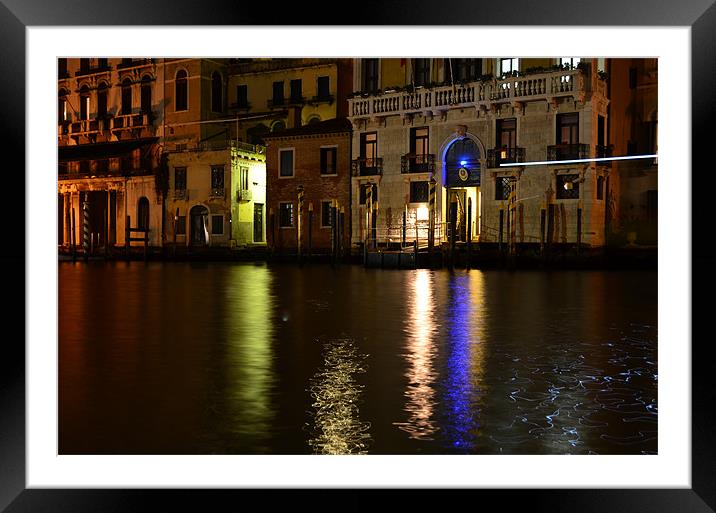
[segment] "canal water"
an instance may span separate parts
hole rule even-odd
[[[657,452],[657,272],[379,270],[353,266],[289,266],[243,263],[89,263],[59,263],[59,453],[68,454],[651,454]]]

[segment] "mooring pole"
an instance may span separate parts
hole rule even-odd
[[[372,226],[373,242],[374,240],[373,246],[375,250],[377,247],[377,229],[378,207],[378,201],[374,201],[373,204],[374,207],[372,219]]]
[[[72,255],[73,261],[76,261],[76,223],[75,219],[76,213],[74,207],[71,207],[72,216],[71,221],[71,239]]]
[[[407,203],[402,214],[402,240],[401,249],[405,246],[406,242],[407,219],[407,218]]]
[[[126,259],[129,260],[130,246],[130,216],[126,215],[125,228],[125,249]]]
[[[428,231],[429,229],[428,238],[428,256],[430,260],[430,267],[432,268],[434,257],[433,255],[435,243],[435,216],[436,194],[436,181],[434,177],[431,177],[429,184],[429,224]]]
[[[301,239],[302,231],[302,211],[304,195],[304,189],[302,185],[297,186],[297,221],[297,259],[299,263],[301,263],[302,257]]]
[[[312,254],[312,236],[313,214],[313,203],[309,201],[308,208],[308,231],[307,235],[308,237],[307,244],[307,248],[308,260],[310,261]]]
[[[339,255],[342,261],[344,257],[344,248],[345,226],[345,207],[341,205],[340,210],[340,214],[339,227],[340,227],[339,234]]]
[[[83,242],[84,260],[87,261],[88,260],[90,245],[90,234],[89,211],[89,207],[88,194],[86,191],[84,201],[82,205],[83,217]]]
[[[545,208],[541,208],[540,213],[540,255],[544,255],[545,239],[545,230],[546,212]]]
[[[578,206],[577,211],[577,253],[579,253],[581,248],[581,243],[582,221],[582,210],[581,206]]]
[[[177,229],[178,231],[177,223],[178,225],[179,208],[176,208],[174,219],[173,228],[173,242],[172,251],[173,257],[176,257],[177,235]]]
[[[467,252],[466,265],[467,269],[470,269],[471,251],[471,242],[472,220],[472,199],[468,196],[467,203]]]
[[[504,214],[504,204],[503,202],[500,206],[499,215],[499,232],[498,247],[500,254],[502,253],[503,237]]]

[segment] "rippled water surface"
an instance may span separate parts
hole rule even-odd
[[[333,268],[220,263],[130,263],[59,264],[59,453],[196,454],[248,453],[477,454],[648,454],[657,452],[657,274],[653,272],[551,272],[371,270],[356,266]]]

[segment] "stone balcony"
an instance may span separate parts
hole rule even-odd
[[[570,97],[582,101],[587,97],[587,81],[581,70],[575,69],[540,73],[524,76],[473,82],[427,88],[416,88],[413,92],[401,91],[389,91],[368,96],[349,99],[349,119],[370,118],[397,115],[405,116],[420,113],[434,115],[450,109],[463,108],[488,109],[501,103],[511,103],[516,105],[524,102],[545,101],[554,103],[560,98]],[[597,93],[604,91],[603,83],[600,79]]]

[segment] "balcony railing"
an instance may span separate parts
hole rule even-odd
[[[383,169],[383,158],[360,158],[352,160],[352,176],[363,176],[382,175]]]
[[[218,197],[223,198],[225,195],[225,191],[224,187],[212,187],[210,193],[210,197]]]
[[[402,156],[401,157],[401,173],[434,173],[435,163],[435,154],[407,154]]]
[[[267,104],[268,108],[283,107],[284,107],[287,103],[285,98],[274,98],[267,100]]]
[[[252,200],[252,190],[248,189],[238,189],[237,192],[237,201],[241,202],[250,201]]]
[[[514,147],[512,148],[496,148],[487,150],[487,168],[498,168],[502,164],[513,164],[525,162],[525,148]]]
[[[148,65],[153,63],[153,59],[149,58],[142,58],[138,59],[132,59],[129,61],[124,61],[118,64],[117,65],[117,69],[124,69]]]
[[[112,118],[112,124],[111,126],[112,130],[120,130],[145,127],[150,125],[150,113],[141,113],[137,114],[122,115]]]
[[[174,199],[181,200],[186,199],[187,195],[187,190],[184,186],[184,188],[175,188],[174,191]]]
[[[349,99],[349,117],[364,117],[407,114],[429,110],[445,110],[451,108],[465,108],[479,106],[489,107],[492,102],[518,102],[542,100],[548,101],[560,97],[582,97],[586,91],[584,76],[580,69],[540,73],[519,77],[512,77],[500,80],[477,81],[464,84],[446,85],[430,88],[417,88],[413,92],[403,91],[389,92],[358,98]]]
[[[110,65],[106,65],[102,66],[98,66],[86,68],[82,68],[74,73],[76,77],[99,73],[108,72],[112,69]]]
[[[547,160],[569,160],[589,158],[589,144],[566,144],[552,145],[547,147]]]
[[[613,145],[597,145],[595,148],[595,154],[596,158],[609,158],[613,157]],[[602,161],[597,164],[604,166],[611,167],[613,161]]]

